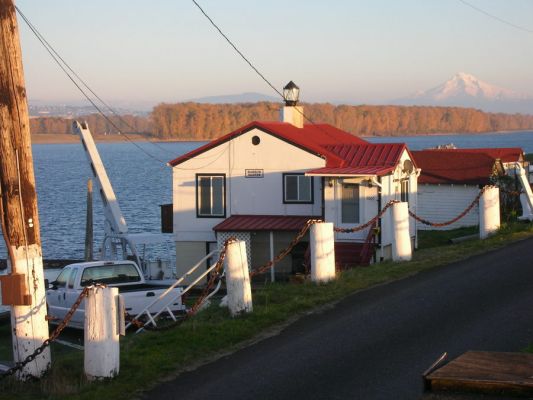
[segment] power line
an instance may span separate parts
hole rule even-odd
[[[196,0],[191,0],[196,6],[208,20],[211,24],[221,35],[233,48],[250,67],[283,99],[284,97],[282,93],[261,73],[237,47],[223,32],[198,3]]]
[[[195,5],[208,20],[211,24],[220,34],[227,42],[239,55],[262,79],[264,81],[285,101],[285,96],[268,80],[236,46],[198,3],[196,0],[191,0]],[[316,127],[325,134],[333,138],[330,133],[325,130],[317,124],[310,118],[304,114],[300,108],[296,107],[295,110],[307,121]]]
[[[459,0],[460,2],[469,7],[487,16],[507,25],[515,28],[529,33],[533,33],[533,30],[520,26],[508,21],[503,19],[484,10],[475,6],[472,4],[464,0]]]
[[[123,123],[131,129],[136,129],[133,127],[119,115],[99,96],[91,89],[88,85],[69,65],[29,20],[19,8],[15,5],[17,11],[29,28],[46,50],[52,58],[76,87],[98,112],[112,127],[116,129],[119,134],[149,157],[156,160],[166,166],[166,162],[156,157],[144,149],[135,142],[126,134],[106,115],[89,95],[85,91],[81,86],[82,85],[86,87],[101,103]],[[148,141],[150,143],[159,148],[164,149],[161,147],[152,142]],[[76,77],[81,84],[81,85],[74,79],[72,75]]]

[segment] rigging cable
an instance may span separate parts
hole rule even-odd
[[[281,92],[261,73],[237,47],[205,11],[199,4],[196,0],[191,0],[194,4],[208,20],[211,24],[220,34],[226,41],[240,56],[262,79],[264,81],[284,100],[286,99]],[[296,107],[295,110],[302,115],[304,119],[313,125],[325,134],[330,137],[335,138],[328,132],[310,118],[304,114],[304,113],[300,108]]]
[[[520,26],[508,21],[503,19],[484,10],[475,6],[472,4],[464,0],[457,0],[459,1],[465,5],[483,14],[500,22],[515,28],[529,33],[533,33],[533,30]]]
[[[74,76],[105,106],[124,123],[132,129],[134,128],[120,116],[104,101],[89,87],[55,50],[37,29],[15,4],[16,10],[33,33],[49,54],[76,87],[98,112],[112,127],[116,129],[118,133],[144,153],[151,158],[165,165],[166,165],[166,162],[156,157],[144,149],[135,142],[116,125],[101,109],[89,95],[85,91],[81,86],[72,76],[69,71],[71,71]],[[147,141],[157,147],[163,148],[150,141]]]

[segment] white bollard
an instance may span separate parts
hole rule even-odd
[[[119,328],[117,325],[118,288],[103,287],[94,287],[89,290],[88,295],[85,301],[85,321],[84,344],[84,368],[86,376],[90,380],[95,380],[115,377],[119,372],[120,359]]]
[[[411,240],[409,226],[409,221],[408,202],[399,202],[392,205],[392,227],[393,231],[392,252],[392,257],[393,261],[409,261],[412,257],[412,253]]]
[[[335,262],[334,239],[334,234],[333,223],[316,223],[311,226],[310,232],[311,276],[311,280],[316,283],[327,282],[335,279]]]
[[[253,308],[252,303],[252,297],[248,263],[246,249],[246,245],[244,241],[235,241],[229,243],[226,250],[226,274],[227,296],[227,301],[230,312],[232,316],[252,312]]]
[[[500,226],[500,211],[499,192],[499,188],[495,187],[490,187],[485,190],[480,199],[479,204],[480,239],[484,239],[498,230]]]

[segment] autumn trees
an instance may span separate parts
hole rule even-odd
[[[359,136],[386,136],[419,135],[437,133],[476,133],[509,130],[533,130],[533,115],[487,113],[471,108],[411,106],[382,106],[362,105],[358,106],[323,104],[303,104],[308,121],[328,123]],[[132,116],[123,116],[127,124],[116,117],[110,117],[122,131],[139,133],[164,140],[198,140],[213,139],[238,128],[254,120],[278,120],[279,104],[267,102],[231,104],[208,104],[187,102],[174,104],[158,104],[148,117]],[[71,120],[57,118],[35,118],[31,120],[31,133],[69,133]],[[92,131],[97,134],[116,133],[116,129],[102,117],[95,114],[82,118],[89,122]]]

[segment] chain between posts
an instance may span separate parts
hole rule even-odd
[[[341,228],[335,227],[334,230],[335,232],[344,233],[352,233],[360,231],[370,226],[374,225],[376,221],[380,219],[390,207],[392,207],[395,203],[399,203],[399,201],[397,200],[390,200],[376,216],[367,222],[361,225],[351,228]]]
[[[466,209],[454,218],[448,221],[438,223],[429,221],[421,217],[420,217],[410,210],[409,211],[409,215],[419,222],[426,225],[436,227],[442,227],[450,225],[456,222],[461,219],[469,213],[479,201],[484,192],[490,188],[494,188],[495,186],[488,185],[483,187],[474,199]]]
[[[208,282],[203,291],[201,295],[187,313],[187,319],[193,316],[197,313],[205,299],[209,294],[209,293],[216,283],[217,279],[221,279],[222,276],[223,266],[227,251],[227,248],[229,244],[237,241],[237,239],[233,237],[229,237],[225,242],[219,254],[219,257],[213,271],[210,275]]]
[[[208,282],[201,295],[187,313],[186,317],[180,323],[196,314],[206,298],[218,279],[222,278],[223,263],[225,259],[228,244],[235,242],[237,238],[231,237],[224,244],[221,250],[217,264]],[[285,258],[303,238],[313,224],[323,222],[321,219],[309,219],[292,240],[287,247],[280,251],[276,257],[262,265],[253,269],[250,273],[250,278],[263,273]],[[479,201],[484,192],[489,188],[494,186],[487,185],[481,189],[477,196],[467,208],[460,214],[452,220],[441,223],[434,223],[426,220],[418,216],[413,212],[409,210],[409,215],[421,223],[432,226],[440,227],[452,224],[465,216]],[[377,215],[365,223],[351,228],[344,228],[334,227],[334,232],[345,233],[352,233],[360,231],[373,225],[383,216],[390,207],[399,202],[398,200],[390,200]],[[126,314],[127,319],[134,325],[139,328],[148,328],[148,326],[142,322],[132,318]],[[514,195],[520,194],[520,192],[508,192]]]
[[[200,296],[186,313],[185,317],[171,324],[164,327],[150,326],[151,325],[134,318],[126,312],[126,320],[139,329],[142,328],[149,330],[164,330],[175,327],[196,314],[199,310],[209,293],[216,283],[218,279],[222,278],[223,265],[226,255],[228,245],[238,239],[231,237],[225,241],[219,255],[219,257],[212,272],[209,277],[209,279]]]
[[[33,353],[29,355],[22,361],[16,363],[15,366],[0,375],[0,380],[12,375],[18,371],[22,370],[27,364],[35,360],[35,358],[43,352],[60,334],[68,324],[76,311],[85,297],[87,297],[89,290],[94,287],[105,287],[105,285],[97,284],[97,285],[85,287],[80,294],[70,309],[65,316],[62,322],[58,325],[49,338],[44,341]]]
[[[287,247],[280,251],[274,259],[269,261],[261,266],[257,267],[249,273],[251,278],[266,271],[271,268],[275,264],[279,262],[291,252],[296,245],[302,239],[313,224],[323,222],[322,220],[318,219],[309,219],[289,244]]]

